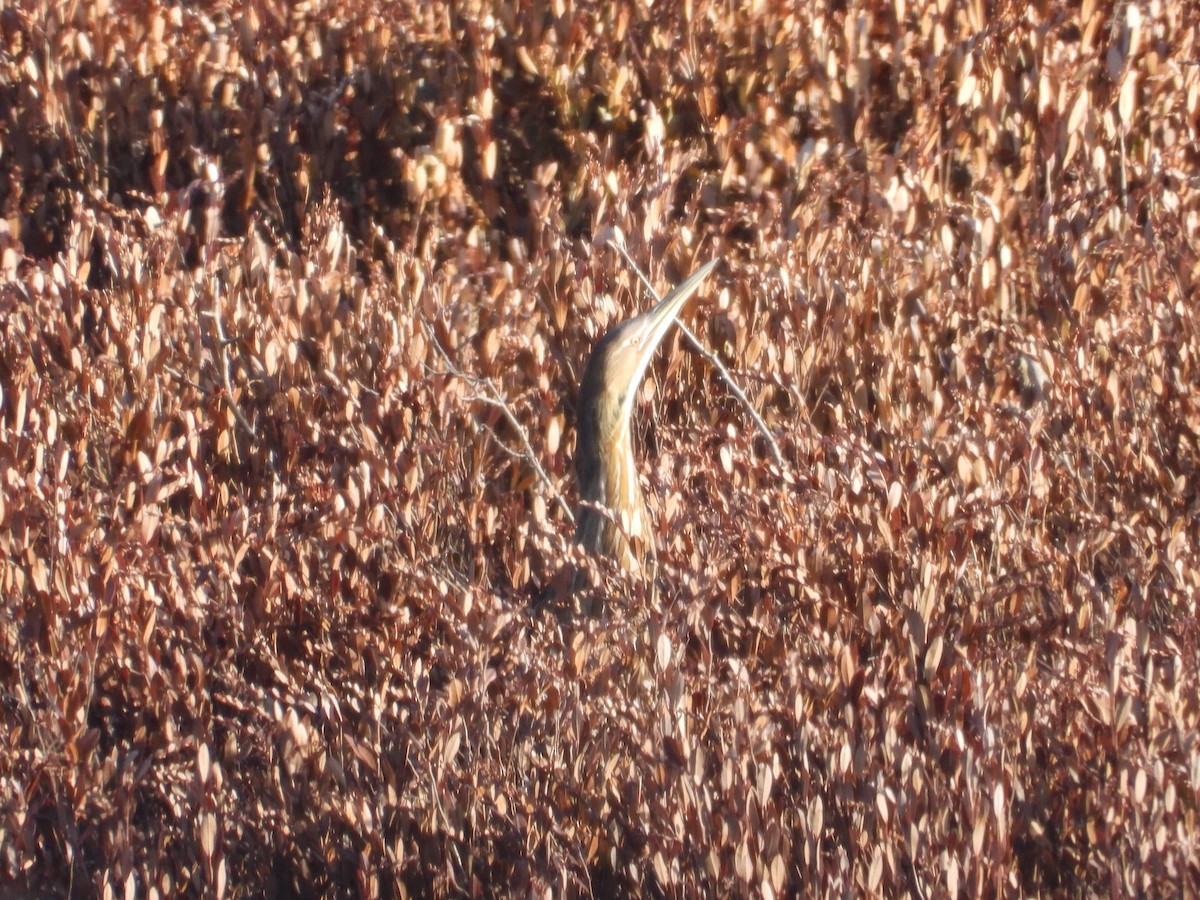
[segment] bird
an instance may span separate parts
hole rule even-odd
[[[655,562],[654,540],[641,489],[633,447],[631,421],[639,386],[654,354],[677,315],[719,261],[714,259],[693,273],[648,311],[619,323],[606,332],[593,346],[579,387],[575,465],[580,499],[576,519],[576,542],[588,552],[612,558],[624,570],[634,572]]]

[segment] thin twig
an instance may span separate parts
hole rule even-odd
[[[539,478],[552,494],[559,508],[570,523],[574,524],[575,518],[571,508],[538,461],[527,432],[510,408],[503,396],[490,380],[467,374],[456,365],[442,346],[428,323],[422,320],[422,325],[428,337],[447,366],[449,376],[460,378],[483,392],[474,394],[472,399],[500,411],[510,426],[516,433],[524,449],[523,454],[516,454],[530,464]],[[507,447],[503,447],[507,452],[514,453]]]
[[[677,318],[676,323],[696,351],[710,363],[718,372],[736,398],[741,402],[767,442],[775,462],[783,472],[786,468],[782,454],[766,423],[734,380],[724,365],[712,352],[708,350],[685,324]],[[610,239],[609,244],[618,251],[639,278],[652,297],[655,303],[661,302],[661,298],[653,286],[623,246]]]
[[[221,281],[219,273],[213,271],[210,275],[212,287],[213,309],[207,314],[213,324],[213,351],[217,358],[217,366],[224,391],[224,400],[234,417],[238,426],[244,431],[247,439],[252,446],[259,438],[258,433],[235,402],[228,355],[226,348],[229,342],[225,333],[220,312],[221,296]],[[273,471],[276,467],[274,449],[266,446],[268,464]],[[205,252],[205,269],[209,270],[206,247]],[[237,444],[236,439],[233,444],[234,453],[237,454]]]

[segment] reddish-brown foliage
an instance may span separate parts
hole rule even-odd
[[[1171,894],[1200,887],[1198,282],[1200,11],[1188,3],[643,3],[203,2],[15,0],[0,12],[0,888],[83,895],[438,894]],[[573,555],[568,514],[576,381],[593,338],[648,301],[604,239],[618,231],[661,286],[719,254],[724,260],[686,316],[760,407],[787,459],[781,470],[721,380],[679,340],[668,340],[642,406],[643,472],[659,537],[658,589],[606,572],[606,619],[577,617],[551,587]]]

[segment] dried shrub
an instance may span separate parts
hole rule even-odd
[[[1000,4],[986,20],[979,4],[714,4],[404,2],[63,4],[16,0],[0,16],[0,889],[59,894],[794,894],[1167,894],[1197,890],[1200,404],[1197,367],[1199,14],[1190,4]],[[760,407],[787,459],[781,470],[710,366],[672,338],[654,366],[639,427],[661,565],[656,587],[597,566],[610,616],[584,621],[557,592],[574,553],[568,514],[576,380],[593,338],[644,303],[635,278],[603,242],[618,231],[663,285],[719,253],[725,261],[688,315]]]

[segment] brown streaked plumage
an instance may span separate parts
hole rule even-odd
[[[580,386],[576,452],[576,466],[581,502],[577,517],[576,541],[589,551],[612,557],[625,569],[632,571],[654,556],[654,539],[644,505],[633,448],[631,428],[632,410],[642,378],[658,346],[677,314],[718,261],[714,259],[691,275],[651,310],[614,326],[594,345]]]

